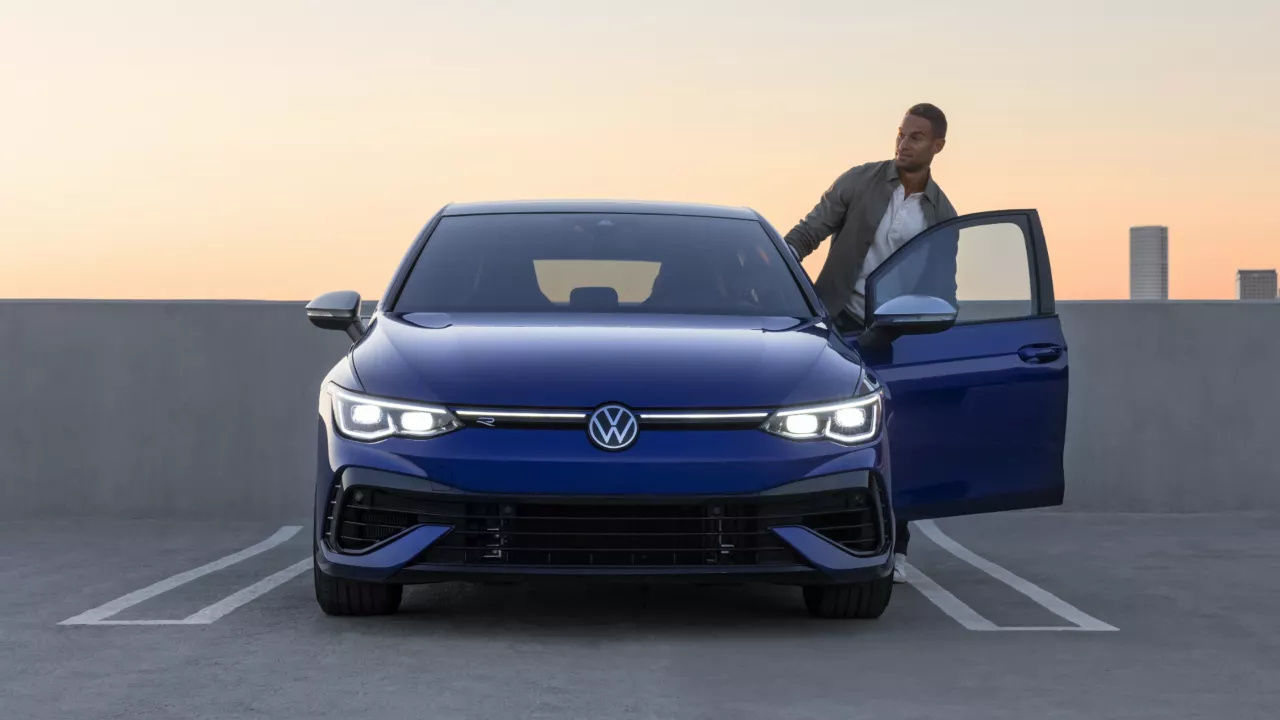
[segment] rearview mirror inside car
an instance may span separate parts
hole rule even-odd
[[[321,295],[306,305],[307,316],[311,323],[319,328],[345,331],[353,341],[359,340],[367,329],[359,315],[361,299],[359,293],[352,291],[335,291]]]

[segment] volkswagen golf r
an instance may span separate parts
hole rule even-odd
[[[1040,222],[1032,209],[964,215],[924,231],[877,268],[866,284],[867,332],[841,337],[797,260],[772,226],[752,210],[700,205],[594,201],[450,204],[419,233],[368,321],[354,292],[327,293],[306,306],[312,324],[347,332],[354,344],[323,380],[320,396],[313,542],[316,599],[327,614],[362,615],[396,611],[405,583],[542,578],[773,582],[799,586],[808,611],[822,617],[878,618],[890,600],[895,518],[918,519],[1060,504],[1068,367]]]

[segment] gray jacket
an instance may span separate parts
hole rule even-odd
[[[852,295],[856,279],[872,243],[878,226],[897,186],[901,184],[893,159],[855,166],[839,176],[824,193],[818,203],[783,239],[803,258],[813,252],[824,239],[834,233],[828,256],[815,283],[817,293],[831,315],[838,314]],[[927,227],[957,216],[956,211],[940,188],[931,177],[926,186],[922,208]]]

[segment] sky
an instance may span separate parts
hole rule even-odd
[[[338,288],[379,296],[409,244],[431,215],[448,201],[593,197],[706,202],[757,208],[783,234],[808,211],[835,177],[852,165],[891,157],[898,122],[909,105],[932,101],[949,115],[948,145],[934,161],[933,174],[961,213],[1016,208],[1040,210],[1059,299],[1127,298],[1129,226],[1168,225],[1171,298],[1233,298],[1236,269],[1280,267],[1280,225],[1272,173],[1280,147],[1280,2],[1071,2],[660,1],[253,2],[0,2],[0,297],[307,299]],[[816,277],[826,244],[804,263]]]

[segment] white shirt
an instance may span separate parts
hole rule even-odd
[[[846,309],[859,319],[865,319],[865,285],[867,277],[896,250],[913,237],[927,228],[921,204],[923,193],[915,193],[906,197],[904,188],[900,183],[895,190],[875,233],[875,237],[863,263]]]

